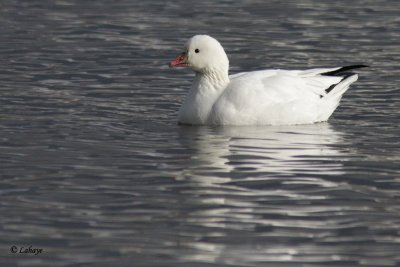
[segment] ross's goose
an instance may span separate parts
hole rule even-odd
[[[337,107],[342,96],[353,82],[357,80],[357,74],[349,73],[349,70],[364,67],[364,65],[357,65],[335,68],[323,68],[304,70],[264,70],[240,73],[228,76],[229,60],[221,44],[215,39],[206,35],[196,35],[187,42],[183,53],[170,62],[170,67],[190,67],[195,73],[195,79],[179,111],[178,122],[182,124],[205,125],[280,125],[303,124],[326,121]]]

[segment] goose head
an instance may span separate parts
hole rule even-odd
[[[221,73],[228,75],[229,61],[227,56],[223,48],[219,42],[215,39],[207,35],[196,35],[189,39],[185,46],[184,51],[168,64],[171,68],[182,67],[187,67],[191,68],[194,72],[207,75],[207,74],[211,74],[216,72]]]

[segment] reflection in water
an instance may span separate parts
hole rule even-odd
[[[314,234],[298,233],[299,229],[312,229],[322,232],[328,232],[338,226],[344,220],[333,220],[329,222],[315,216],[326,212],[341,213],[344,207],[324,205],[326,194],[320,192],[344,188],[339,184],[322,177],[343,174],[342,165],[337,159],[342,156],[340,151],[335,148],[335,144],[342,142],[341,133],[335,130],[327,123],[313,125],[265,127],[225,127],[217,128],[199,127],[186,129],[182,132],[194,137],[190,148],[195,152],[186,168],[176,176],[181,180],[186,180],[192,187],[183,193],[186,202],[190,202],[191,207],[199,207],[181,217],[183,224],[195,228],[210,229],[204,235],[180,245],[191,251],[180,254],[180,259],[184,261],[219,262],[241,264],[260,261],[288,261],[301,252],[304,255],[316,254],[317,246],[290,244],[276,246],[268,240],[283,239],[312,239]],[[329,257],[325,253],[319,254],[315,261],[332,260],[338,249],[328,248]],[[244,244],[250,235],[253,239],[251,244]],[[321,203],[314,205],[309,205],[312,201]]]
[[[221,128],[220,132],[226,136],[230,137],[229,149],[232,156],[232,164],[236,165],[240,168],[248,168],[257,172],[262,172],[273,173],[279,175],[292,175],[299,172],[304,173],[310,172],[313,173],[318,172],[341,173],[340,168],[341,164],[335,163],[333,166],[329,164],[324,164],[320,165],[316,164],[312,160],[320,161],[324,158],[338,157],[340,153],[331,146],[341,141],[339,134],[332,129],[328,124],[316,124],[312,125],[269,127],[257,127],[241,128],[237,127],[227,128]]]
[[[235,176],[237,171],[262,177],[281,176],[294,176],[292,175],[321,173],[328,174],[344,174],[341,169],[342,163],[328,160],[341,157],[340,151],[334,148],[334,145],[342,141],[340,133],[332,129],[329,124],[322,123],[311,125],[252,127],[221,127],[213,129],[206,127],[198,127],[189,130],[191,134],[196,136],[190,146],[196,151],[190,160],[190,164],[178,177],[189,177],[203,183],[209,181],[230,182],[230,176]],[[213,172],[225,173],[224,178],[218,177],[213,178]],[[199,170],[209,170],[205,173],[199,173]]]

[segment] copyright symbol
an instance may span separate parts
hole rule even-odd
[[[13,252],[14,254],[17,253],[18,249],[17,246],[11,246],[10,250],[12,254]]]

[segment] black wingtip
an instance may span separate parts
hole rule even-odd
[[[369,67],[369,66],[361,64],[357,65],[355,65],[345,66],[336,70],[323,73],[321,73],[321,75],[328,76],[340,76],[345,72],[350,70],[362,68]]]

